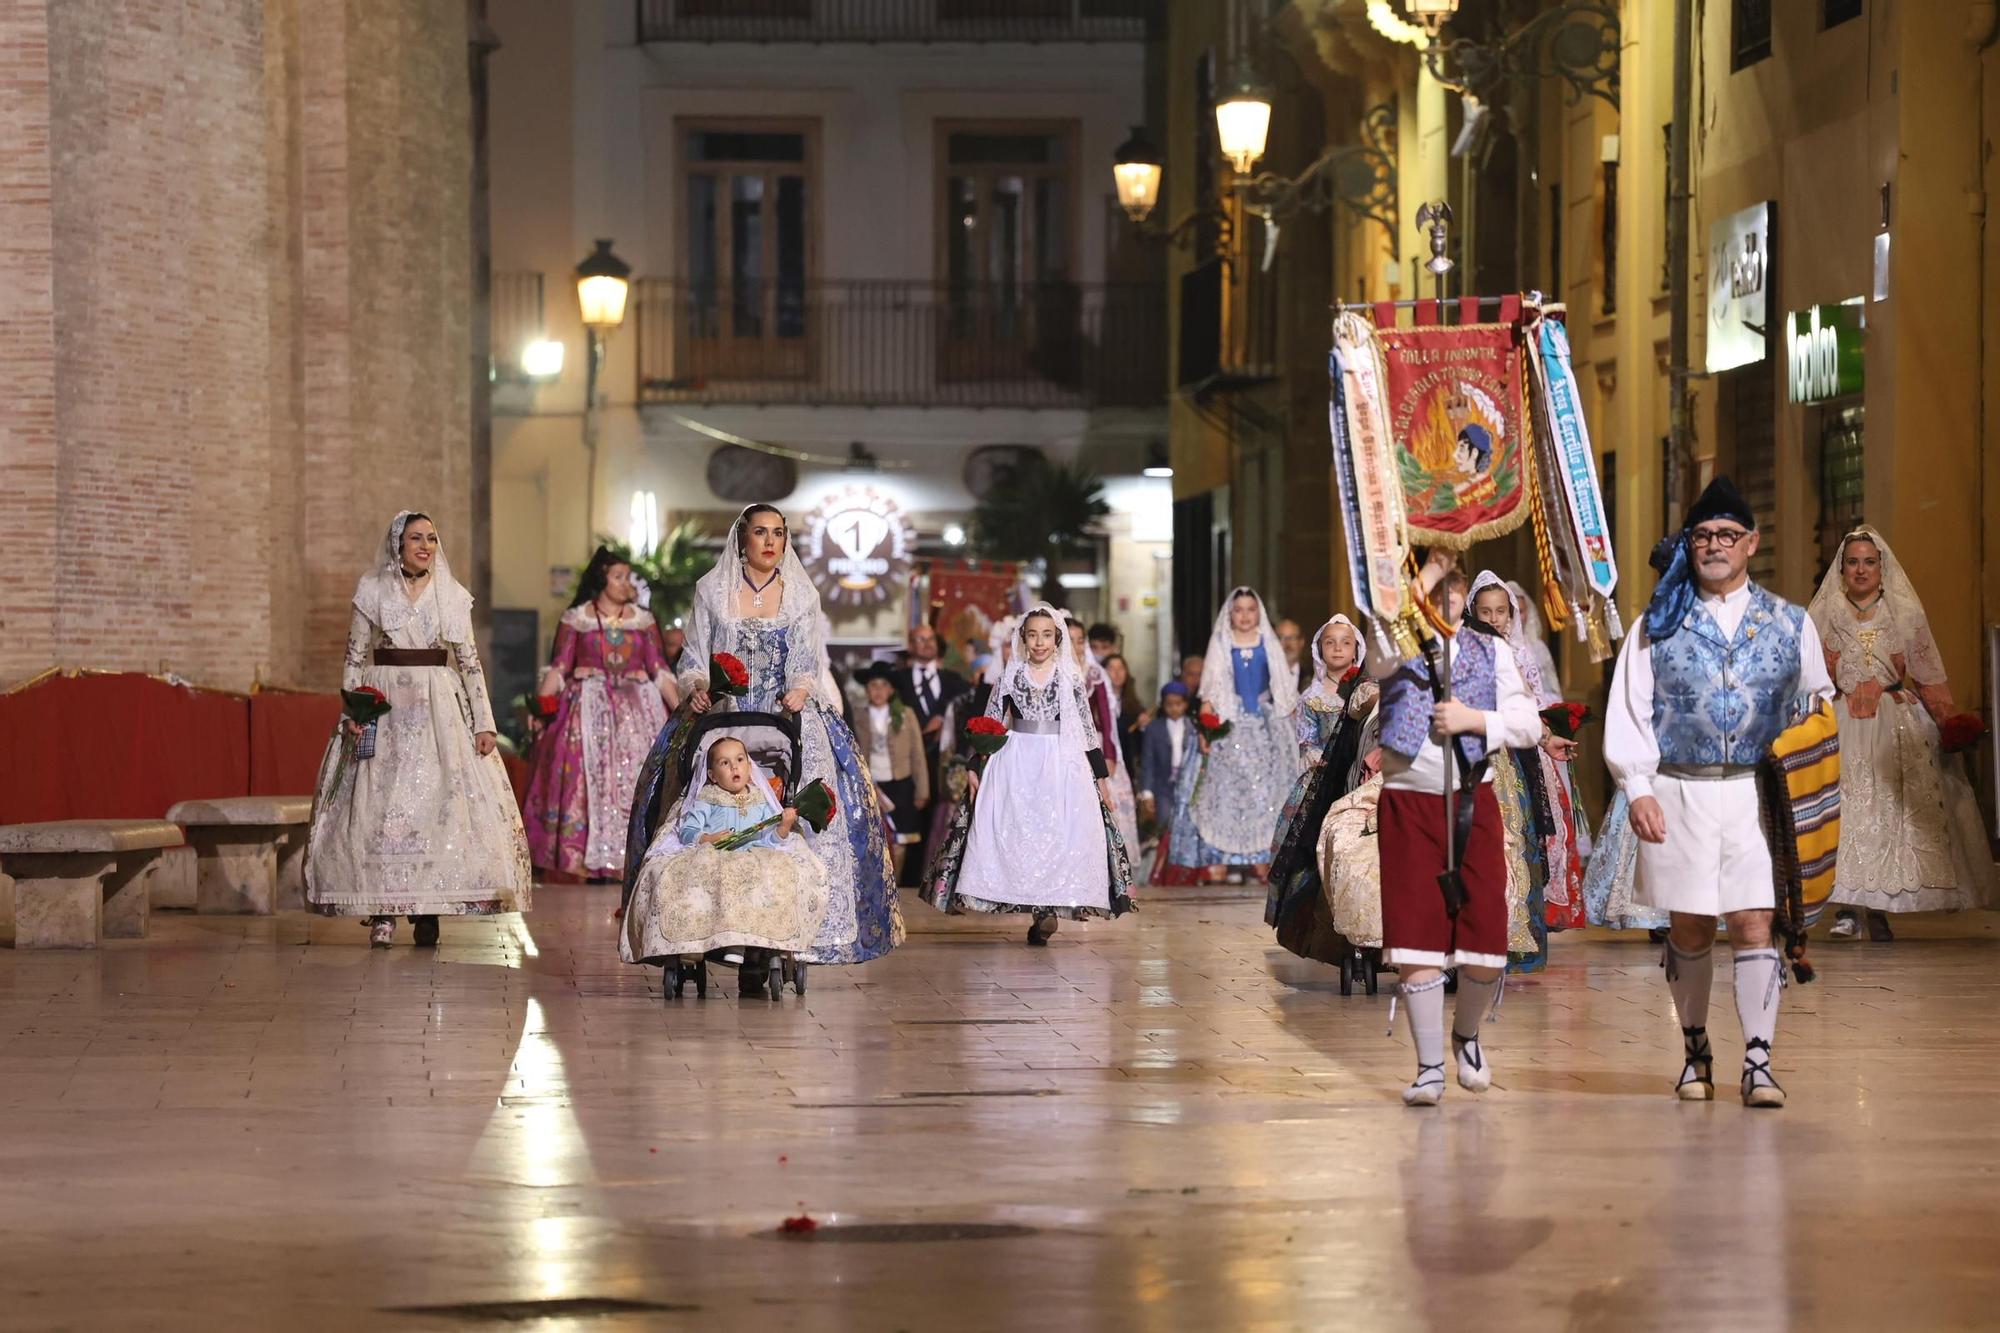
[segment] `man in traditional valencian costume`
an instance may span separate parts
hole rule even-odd
[[[1640,628],[1628,636],[1616,664],[1605,731],[1606,763],[1628,799],[1638,850],[1635,899],[1672,917],[1664,969],[1684,1036],[1684,1066],[1675,1090],[1681,1100],[1706,1101],[1714,1097],[1712,1053],[1706,1031],[1717,917],[1724,920],[1732,947],[1735,999],[1746,1047],[1739,1087],[1746,1107],[1782,1108],[1786,1095],[1771,1073],[1771,1054],[1785,962],[1773,940],[1775,897],[1772,855],[1760,814],[1756,769],[1784,728],[1801,713],[1803,696],[1833,694],[1818,635],[1806,612],[1749,580],[1747,569],[1760,544],[1755,515],[1727,478],[1716,478],[1688,513],[1683,530],[1662,542],[1652,557],[1661,578]]]

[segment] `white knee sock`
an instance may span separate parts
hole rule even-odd
[[[1478,1036],[1482,1022],[1493,1007],[1495,997],[1502,985],[1502,978],[1497,977],[1489,981],[1473,980],[1460,970],[1453,1025],[1453,1034],[1462,1039],[1472,1039]]]
[[[1670,939],[1666,944],[1665,964],[1668,984],[1682,1029],[1704,1029],[1706,1024],[1712,987],[1713,961],[1712,946],[1703,948],[1699,953],[1682,952]]]
[[[1418,1063],[1417,1078],[1404,1093],[1404,1100],[1410,1105],[1434,1105],[1443,1095],[1445,1084],[1443,1072],[1444,1056],[1444,977],[1438,977],[1415,986],[1401,985],[1399,989]]]
[[[1472,980],[1462,970],[1459,975],[1457,1000],[1452,1029],[1452,1042],[1459,1084],[1469,1091],[1482,1092],[1491,1086],[1492,1075],[1478,1038],[1481,1025],[1502,986],[1502,977],[1486,981]]]
[[[1760,1040],[1767,1049],[1773,1040],[1779,1008],[1783,960],[1775,948],[1736,950],[1734,956],[1733,975],[1736,1004],[1746,1044]]]

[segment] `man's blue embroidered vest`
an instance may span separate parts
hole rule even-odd
[[[1733,637],[1725,641],[1719,626],[1699,600],[1689,611],[1678,633],[1650,646],[1655,681],[1652,723],[1663,763],[1673,765],[1753,765],[1761,760],[1786,724],[1800,687],[1800,642],[1805,611],[1752,584],[1750,602]]]

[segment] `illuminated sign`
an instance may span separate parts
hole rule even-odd
[[[1713,373],[1763,361],[1767,354],[1769,324],[1767,290],[1770,273],[1770,203],[1759,203],[1717,221],[1711,228],[1708,259],[1708,317],[1706,369]]]
[[[907,584],[915,535],[899,504],[871,487],[851,487],[832,494],[807,516],[799,546],[800,558],[830,608],[868,608],[880,606],[899,594]]]
[[[1859,299],[1839,305],[1821,305],[1788,314],[1786,327],[1788,398],[1795,403],[1809,404],[1861,393],[1864,386],[1864,308]]]

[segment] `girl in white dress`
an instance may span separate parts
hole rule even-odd
[[[343,689],[375,688],[392,707],[378,722],[374,756],[357,756],[358,727],[344,719],[325,753],[316,787],[305,868],[308,907],[317,914],[363,917],[378,948],[392,942],[395,915],[410,915],[420,947],[437,943],[439,916],[527,911],[531,901],[531,873],[523,824],[503,762],[496,752],[496,729],[471,627],[472,596],[453,578],[431,519],[419,512],[401,511],[388,528],[377,566],[357,584],[343,673]]]
[[[1869,934],[1878,941],[1892,938],[1885,913],[1961,909],[1993,903],[1996,877],[1983,820],[1957,755],[1941,755],[1938,725],[1958,713],[1919,597],[1880,532],[1865,524],[1846,536],[1809,609],[1835,686],[1841,763],[1841,836],[1832,901],[1843,906],[1832,933],[1841,937],[1858,933],[1857,908],[1869,909]]]
[[[1033,608],[1020,623],[1014,657],[989,699],[985,716],[1008,725],[1007,742],[968,781],[969,793],[927,869],[923,894],[943,912],[1025,912],[1034,916],[1027,942],[1045,946],[1061,919],[1120,915],[1132,909],[1130,857],[1110,814],[1109,768],[1092,717],[1083,679],[1068,647],[1062,614],[1044,603]]]

